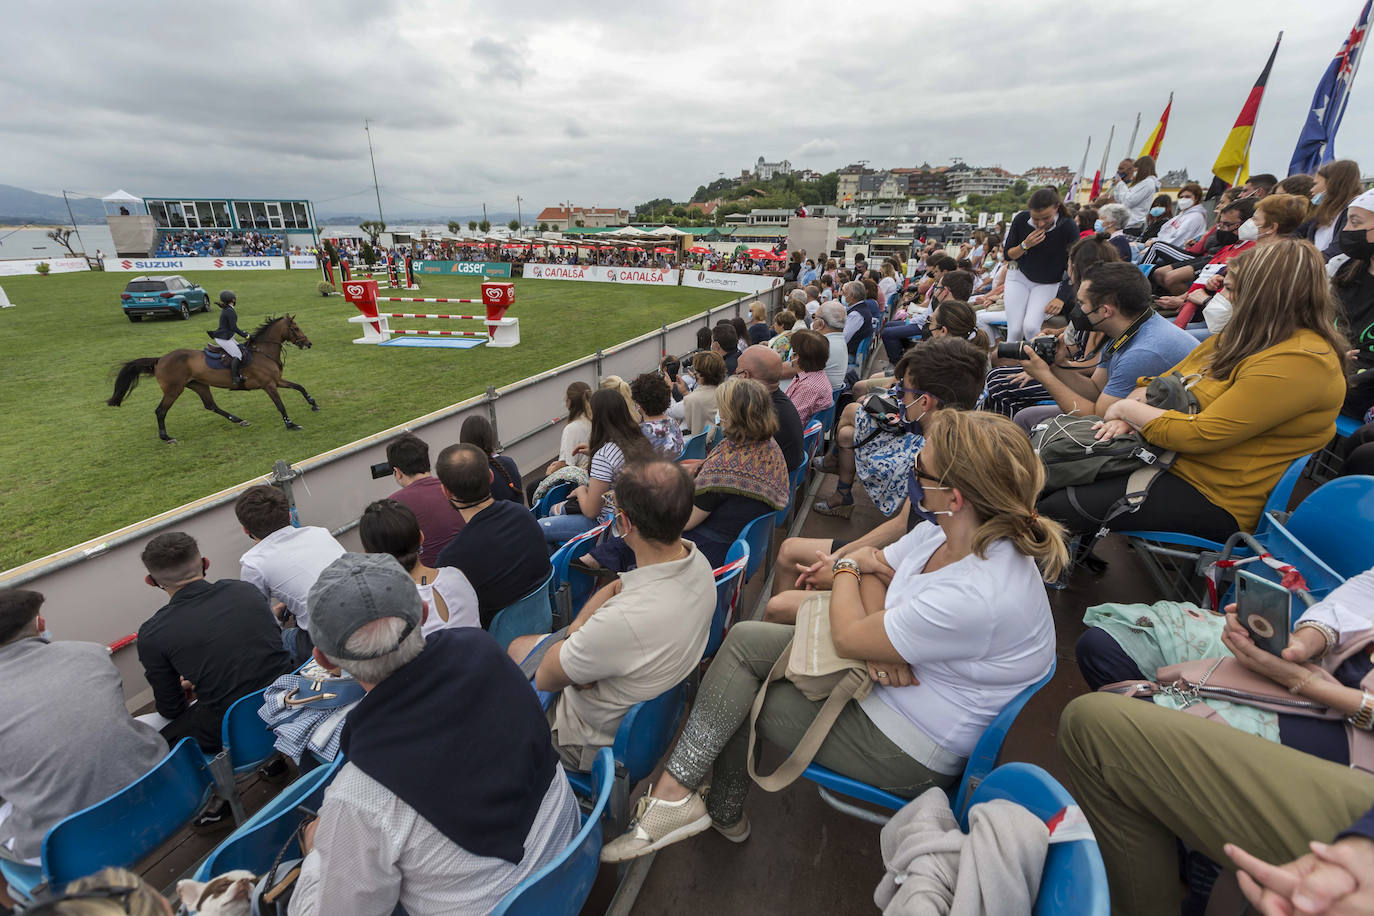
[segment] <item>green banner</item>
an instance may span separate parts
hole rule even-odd
[[[462,261],[431,260],[427,261],[415,261],[412,265],[414,272],[420,274],[435,274],[481,276],[486,279],[499,277],[508,278],[512,276],[511,264],[498,262],[470,262]]]

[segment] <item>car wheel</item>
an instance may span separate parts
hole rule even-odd
[[[135,323],[142,321],[142,317],[143,316],[131,313],[126,313],[128,320]]]
[[[189,320],[190,316],[190,312],[188,307],[184,301],[183,301],[180,307],[180,316],[182,320]]]

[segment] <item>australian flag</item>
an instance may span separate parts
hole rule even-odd
[[[1366,0],[1355,25],[1330,63],[1317,87],[1308,116],[1297,143],[1289,168],[1289,174],[1312,173],[1322,164],[1334,159],[1334,141],[1344,113],[1369,28],[1374,0]]]

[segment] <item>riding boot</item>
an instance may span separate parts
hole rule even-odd
[[[242,360],[238,358],[230,358],[231,386],[237,388],[243,388],[245,384],[241,371]]]

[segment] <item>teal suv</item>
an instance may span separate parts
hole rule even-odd
[[[141,321],[144,316],[155,315],[173,316],[183,319],[189,319],[192,312],[204,312],[209,310],[210,298],[206,290],[178,275],[165,276],[139,276],[130,281],[121,295],[121,300],[124,313],[132,323]]]

